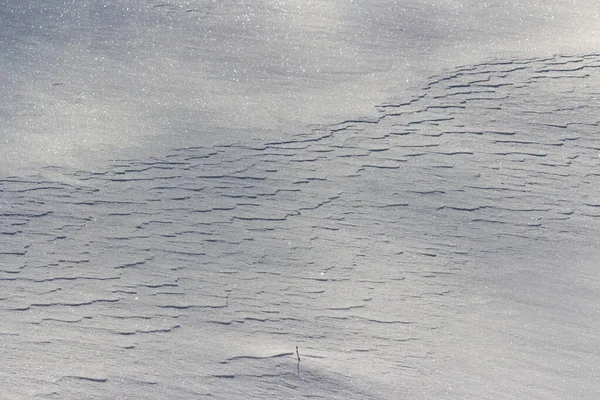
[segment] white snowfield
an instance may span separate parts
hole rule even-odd
[[[600,272],[600,51],[523,57],[492,57],[487,51],[485,59],[444,70],[412,87],[399,85],[399,99],[381,98],[371,116],[323,123],[283,117],[276,130],[256,125],[236,135],[234,124],[259,120],[235,103],[230,111],[241,119],[230,126],[221,110],[200,125],[230,136],[204,139],[202,130],[191,129],[194,107],[179,108],[191,98],[173,99],[152,89],[149,102],[162,100],[165,135],[128,131],[146,111],[132,106],[134,117],[105,115],[99,100],[71,104],[67,123],[30,105],[64,108],[78,78],[54,87],[64,91],[54,96],[12,86],[0,107],[5,124],[6,161],[0,181],[0,398],[15,399],[592,399],[600,398]],[[176,22],[198,12],[228,16],[215,2],[110,2],[110,8],[130,3],[156,17],[162,30],[173,14]],[[123,87],[106,86],[128,99],[136,98],[136,87],[126,78],[110,78]],[[122,123],[124,141],[111,150],[109,140],[122,134],[118,130],[87,142],[84,137],[116,129]],[[344,8],[336,1],[316,3],[324,18]],[[345,115],[371,101],[371,96],[348,108],[334,101],[337,115]],[[28,148],[52,141],[59,147],[39,147],[35,161]],[[2,3],[2,15],[36,15],[30,10],[19,14]],[[234,26],[215,17],[206,17],[216,28]],[[374,0],[371,8],[383,18],[385,6]],[[284,83],[269,81],[265,90],[275,93]],[[328,112],[313,110],[305,114],[329,120]],[[309,85],[290,79],[304,93],[312,93]],[[155,52],[170,60],[165,42]],[[25,129],[36,121],[48,132]],[[372,79],[376,86],[390,76],[385,74]],[[306,10],[290,15],[310,19]],[[107,68],[120,62],[115,52]],[[93,155],[96,144],[108,153]],[[251,99],[259,99],[256,89],[249,89]],[[61,43],[77,39],[72,31]],[[356,89],[365,84],[349,77]],[[56,79],[38,78],[51,86]],[[426,2],[412,2],[416,10]],[[171,83],[182,94],[181,83]]]

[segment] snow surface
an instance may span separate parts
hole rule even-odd
[[[587,1],[518,4],[414,1],[399,6],[386,1],[248,2],[175,1],[167,3],[132,1],[91,1],[1,2],[3,162],[0,174],[0,387],[4,398],[80,399],[303,398],[352,399],[597,399],[600,395],[600,277],[597,270],[600,250],[600,66],[598,9]]]

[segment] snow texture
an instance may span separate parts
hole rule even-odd
[[[27,168],[14,161],[0,178],[0,383],[7,398],[75,399],[308,398],[347,399],[597,399],[600,394],[599,281],[600,238],[600,53],[586,52],[581,54],[488,59],[441,71],[398,100],[381,100],[372,115],[319,125],[317,120],[302,130],[255,137],[251,135],[181,146],[186,139],[162,139],[160,152],[109,160],[97,156],[92,169],[58,162]],[[178,2],[152,5],[166,14],[211,12],[213,5],[186,9]],[[178,105],[167,101],[164,107],[177,114]],[[4,99],[2,113],[16,106]],[[18,155],[26,149],[9,140]]]

